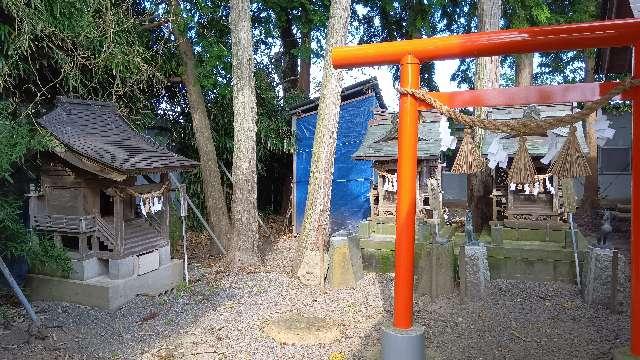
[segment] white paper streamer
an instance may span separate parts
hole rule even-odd
[[[445,151],[449,149],[455,149],[457,144],[457,138],[451,135],[451,131],[449,127],[449,123],[446,117],[442,115],[439,125],[439,129],[441,141],[440,150]]]
[[[488,166],[492,169],[499,165],[500,167],[505,168],[507,167],[508,155],[504,149],[501,140],[505,135],[503,134],[497,134],[493,139],[487,151],[487,157],[489,161]]]
[[[616,131],[610,127],[611,122],[602,118],[598,118],[594,124],[594,128],[596,132],[597,139],[596,140],[598,146],[604,146],[609,139],[612,139]]]
[[[541,162],[547,165],[554,159],[561,148],[561,145],[559,141],[558,136],[550,129],[547,133],[547,138],[546,138],[548,150],[547,154],[541,159]]]

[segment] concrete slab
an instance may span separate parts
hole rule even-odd
[[[100,276],[90,280],[84,281],[29,274],[25,285],[32,300],[56,301],[69,302],[114,311],[138,295],[157,295],[173,288],[181,282],[183,277],[183,268],[181,260],[173,260],[168,264],[160,267],[156,270],[142,275],[120,280],[113,280],[106,276]]]

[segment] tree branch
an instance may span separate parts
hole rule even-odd
[[[169,18],[165,18],[156,22],[143,24],[142,27],[143,29],[148,30],[155,29],[160,27],[170,22],[170,20]]]

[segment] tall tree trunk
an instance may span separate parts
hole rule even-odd
[[[257,111],[254,72],[253,47],[250,14],[250,5],[249,0],[230,0],[230,21],[232,45],[233,106],[234,114],[234,146],[232,176],[233,180],[232,218],[233,224],[233,238],[230,255],[232,267],[239,269],[247,269],[257,266],[259,262],[257,247],[259,238],[258,233],[256,153],[256,127]]]
[[[294,33],[293,22],[290,11],[285,9],[283,22],[279,22],[279,32],[282,49],[282,59],[281,80],[283,88],[283,93],[285,97],[293,90],[297,87],[299,74],[298,69],[298,58],[295,53],[295,50],[299,48],[299,44]]]
[[[479,232],[489,223],[492,215],[492,202],[490,196],[492,189],[492,183],[491,172],[487,166],[482,171],[468,176],[467,186],[470,206],[472,210],[473,216],[474,231]],[[495,88],[499,86],[499,57],[483,57],[477,59],[476,65],[475,84],[475,89],[491,88]],[[498,30],[499,28],[501,16],[501,0],[479,0],[477,5],[478,27],[479,32]],[[477,128],[474,134],[477,146],[481,146],[484,135],[482,130]],[[487,113],[485,109],[476,109],[476,115],[480,117],[485,117]]]
[[[300,66],[298,82],[298,90],[306,97],[308,97],[310,93],[311,75],[311,30],[306,30],[302,32],[302,37],[301,46],[304,51],[300,59]]]
[[[528,86],[532,85],[533,71],[533,67],[534,53],[529,53],[527,54],[521,54],[515,55],[516,61],[516,86],[520,87],[523,86]]]
[[[200,165],[205,201],[207,209],[207,220],[215,235],[225,248],[228,249],[231,229],[224,192],[222,185],[217,156],[204,98],[197,74],[197,67],[193,52],[191,41],[179,31],[175,23],[172,27],[183,66],[182,80],[186,88],[195,136],[196,144],[200,159]],[[172,4],[174,16],[181,16],[180,6],[177,0],[173,0]],[[218,251],[213,238],[210,244],[210,248],[213,253]]]
[[[598,162],[597,153],[598,149],[597,140],[597,136],[594,125],[597,119],[597,112],[587,118],[585,122],[586,138],[586,144],[588,148],[587,162],[591,171],[591,175],[586,177],[583,196],[582,210],[587,214],[591,214],[594,208],[599,207],[598,184]],[[595,54],[593,50],[586,50],[584,54],[585,64],[585,73],[584,82],[594,82]]]
[[[322,286],[326,270],[326,246],[329,236],[329,215],[337,131],[341,99],[341,88],[342,72],[333,68],[331,62],[331,52],[334,47],[346,44],[350,11],[350,0],[333,0],[331,3],[326,42],[326,49],[323,78],[318,111],[311,164],[311,169],[305,213],[300,240],[303,252],[297,275],[304,284]]]

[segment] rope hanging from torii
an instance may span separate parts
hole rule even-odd
[[[550,169],[551,174],[560,179],[590,175],[589,166],[577,140],[575,124],[585,119],[607,104],[615,97],[632,88],[640,85],[640,79],[633,79],[627,78],[605,95],[597,100],[586,103],[583,109],[575,113],[562,116],[543,119],[529,119],[501,121],[480,118],[464,114],[450,108],[438,100],[430,96],[429,92],[423,89],[396,88],[400,94],[409,94],[429,104],[438,112],[467,127],[476,127],[491,131],[520,137],[518,149],[512,165],[509,171],[509,182],[525,184],[530,183],[535,178],[535,170],[526,146],[526,136],[546,136],[548,131],[561,127],[570,127],[569,134]],[[474,141],[472,132],[465,129],[464,138],[452,169],[452,173],[475,173],[485,169],[486,163]]]

